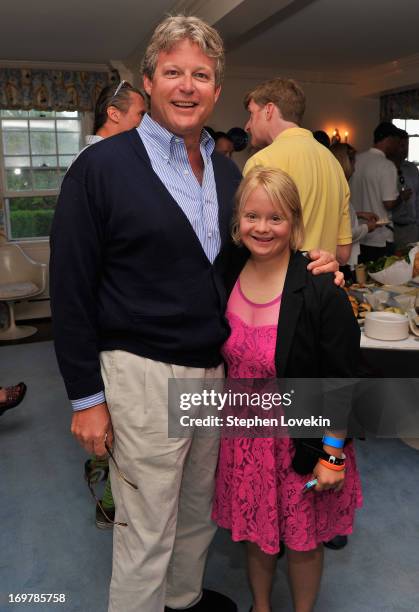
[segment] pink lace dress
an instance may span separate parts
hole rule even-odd
[[[319,493],[312,491],[303,494],[303,487],[309,477],[297,474],[291,467],[294,450],[293,441],[288,438],[235,438],[222,439],[216,481],[216,487],[212,518],[222,527],[230,530],[234,541],[252,541],[268,554],[278,553],[281,539],[291,549],[302,551],[314,549],[319,543],[330,540],[337,535],[346,535],[352,532],[355,510],[362,505],[361,487],[352,443],[348,444],[344,450],[347,456],[345,485],[340,492],[327,491]],[[255,304],[244,297],[238,280],[228,302],[227,315],[232,331],[222,350],[228,365],[230,378],[264,378],[275,377],[275,366],[274,361],[278,318],[281,296],[267,304]]]

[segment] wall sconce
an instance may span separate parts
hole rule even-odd
[[[331,145],[336,144],[341,142],[341,139],[338,128],[335,128],[331,138]]]
[[[341,142],[348,143],[349,132],[346,130],[344,131],[343,142],[338,128],[335,128],[332,134],[331,139],[331,144],[335,144]]]

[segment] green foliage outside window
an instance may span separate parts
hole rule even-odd
[[[49,235],[56,202],[58,196],[44,196],[46,197],[36,196],[38,197],[18,198],[13,198],[9,199],[9,211],[12,239],[45,237]]]

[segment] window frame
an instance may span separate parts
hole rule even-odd
[[[407,129],[407,121],[408,121],[412,120],[409,118],[393,118],[392,121],[393,125],[407,132],[409,136],[409,141],[411,137],[412,138],[417,138],[419,143],[419,132],[417,133],[413,133],[408,130]],[[417,166],[419,171],[419,159],[417,160],[410,159],[410,149],[409,151],[409,155],[407,159],[408,161],[413,163]],[[401,122],[403,122],[403,126],[402,124]]]
[[[0,123],[0,198],[3,202],[3,220],[4,230],[8,241],[13,242],[25,243],[32,242],[45,242],[49,240],[49,235],[44,236],[12,237],[12,232],[10,208],[10,200],[14,198],[27,198],[53,196],[58,197],[60,189],[60,179],[58,186],[50,189],[11,190],[7,189],[7,181],[5,157],[14,157],[6,155],[3,150],[3,132],[2,126]],[[79,137],[78,150],[81,150],[85,137],[86,122],[84,117],[85,113],[78,111],[55,111],[53,116],[42,117],[29,114],[31,110],[37,112],[42,113],[42,111],[36,111],[36,109],[30,109],[25,117],[12,116],[8,117],[0,113],[0,121],[6,119],[23,119],[28,121],[27,131],[29,139],[29,151],[28,155],[16,155],[16,157],[29,157],[30,161],[29,168],[31,172],[38,167],[33,165],[33,158],[37,156],[32,154],[30,135],[31,131],[29,121],[32,119],[37,120],[54,121],[54,131],[56,152],[50,155],[46,154],[43,156],[48,156],[55,157],[58,165],[50,168],[55,169],[58,175],[60,169],[59,162],[60,154],[58,150],[58,133],[63,131],[58,130],[57,125],[57,121],[65,119],[72,120],[77,120],[79,124]],[[73,115],[67,117],[56,114],[62,112],[77,113],[76,117]],[[14,111],[27,110],[25,109],[0,109],[0,112],[6,110]],[[77,153],[71,154],[73,160]]]

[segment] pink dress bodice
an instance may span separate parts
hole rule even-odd
[[[267,304],[256,304],[247,299],[241,289],[239,279],[234,287],[229,300],[226,315],[231,327],[231,334],[223,348],[223,355],[228,365],[228,370],[230,378],[266,378],[275,377],[275,364],[274,360],[277,332],[277,324],[281,299],[281,295]]]

